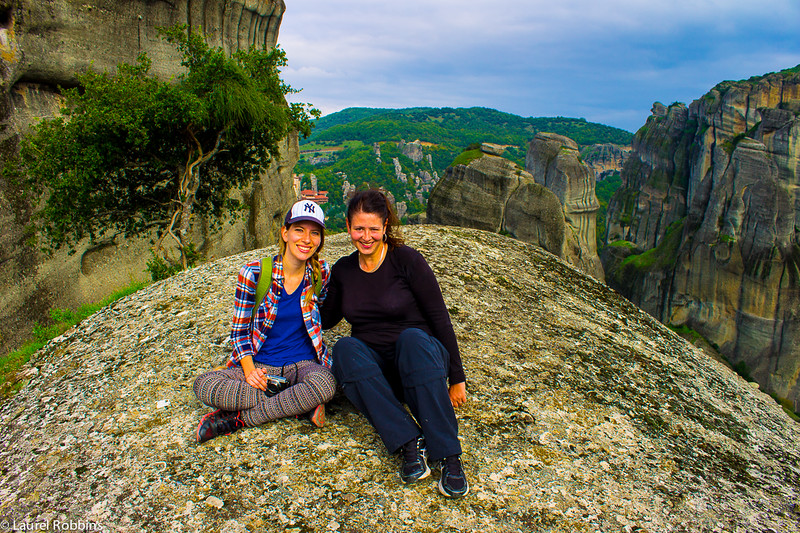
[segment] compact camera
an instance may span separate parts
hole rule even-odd
[[[267,387],[265,392],[268,397],[276,395],[290,386],[290,382],[287,378],[279,376],[268,375],[266,376],[267,382]]]

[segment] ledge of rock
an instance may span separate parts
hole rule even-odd
[[[318,429],[292,418],[196,445],[193,434],[199,416],[208,411],[192,395],[193,377],[223,360],[229,351],[228,334],[236,272],[243,262],[274,252],[270,248],[217,260],[150,286],[99,311],[33,356],[28,385],[0,408],[0,518],[21,523],[79,520],[99,524],[106,531],[485,531],[797,531],[800,514],[800,431],[771,399],[655,321],[608,288],[531,244],[472,229],[421,226],[405,228],[408,242],[426,256],[437,275],[454,322],[468,375],[469,402],[457,412],[471,494],[461,501],[448,501],[437,493],[434,479],[405,487],[397,477],[398,458],[389,458],[370,426],[340,396],[331,401],[326,427]],[[345,233],[328,237],[324,254],[330,261],[352,251]],[[326,333],[331,344],[347,328]]]

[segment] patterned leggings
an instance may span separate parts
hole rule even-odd
[[[238,367],[210,371],[196,378],[193,388],[196,397],[204,404],[228,411],[241,411],[241,417],[247,427],[256,426],[275,419],[308,413],[318,406],[327,402],[333,397],[336,385],[335,378],[329,369],[311,360],[286,365],[282,368],[255,363],[255,367],[265,369],[268,374],[286,377],[290,381],[291,386],[275,396],[267,397],[264,391],[255,388],[247,383],[242,368]]]

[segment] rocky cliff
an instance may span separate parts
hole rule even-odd
[[[0,518],[20,524],[85,521],[115,532],[166,531],[472,531],[736,532],[797,531],[800,526],[800,431],[775,402],[722,365],[710,359],[614,292],[535,246],[495,234],[470,229],[418,226],[405,228],[408,241],[426,256],[439,280],[454,323],[468,376],[469,401],[457,412],[471,494],[462,501],[447,501],[437,493],[434,479],[404,487],[396,474],[400,459],[387,456],[374,432],[341,396],[330,402],[325,428],[318,429],[297,420],[283,420],[196,445],[192,438],[197,419],[208,410],[194,399],[191,386],[195,376],[226,358],[235,276],[240,264],[274,250],[256,251],[215,261],[151,286],[104,309],[35,354],[26,372],[31,381],[0,410]],[[332,260],[352,251],[346,235],[338,234],[327,240],[324,256]],[[344,325],[325,334],[330,344],[347,331]]]
[[[581,158],[595,173],[595,177],[597,181],[601,181],[613,174],[621,172],[625,162],[631,153],[631,147],[608,143],[596,144],[583,147],[580,151]]]
[[[559,179],[575,169],[564,167],[564,158],[555,163],[549,176],[558,175],[547,182],[538,168],[534,169],[541,180],[501,155],[504,147],[483,143],[480,152],[473,151],[474,158],[448,168],[431,193],[428,202],[426,219],[429,223],[460,226],[505,233],[529,243],[536,244],[600,280],[604,278],[594,239],[588,243],[583,240],[589,233],[594,236],[594,212],[591,207],[591,198],[597,204],[593,189],[593,175],[591,193],[576,194],[575,183],[568,178]],[[584,165],[582,177],[587,179],[578,182],[586,183],[591,172]]]
[[[524,241],[539,245],[559,257],[564,257],[565,251],[566,227],[558,198],[543,186],[536,184],[531,175],[511,161],[502,157],[486,143],[481,152],[476,152],[472,160],[449,167],[429,196],[427,208],[427,221],[434,224],[468,227],[495,232],[504,231]]]
[[[603,253],[609,283],[662,322],[689,326],[708,338],[731,362],[797,411],[800,407],[800,318],[800,289],[797,282],[800,277],[800,197],[797,192],[800,181],[800,67],[739,82],[723,82],[692,104],[654,105],[653,114],[635,136],[632,153],[622,172],[622,186],[609,204],[608,242],[618,241]]]
[[[0,160],[15,149],[17,138],[33,121],[56,114],[60,105],[58,87],[75,85],[74,72],[88,68],[111,70],[121,61],[132,62],[141,51],[153,58],[153,71],[165,78],[181,72],[176,49],[159,38],[155,28],[180,23],[201,27],[210,37],[210,44],[233,51],[254,46],[274,46],[285,7],[283,0],[244,1],[188,0],[153,2],[144,0],[79,2],[64,0],[13,0],[0,3]],[[0,353],[30,332],[32,323],[43,320],[51,306],[72,307],[98,299],[135,279],[144,278],[149,251],[149,240],[109,242],[85,247],[83,253],[71,257],[62,252],[48,258],[25,246],[24,224],[30,212],[13,212],[5,199],[13,193],[0,176],[0,223],[5,228],[0,238],[0,308]],[[272,242],[275,222],[293,197],[291,174],[298,157],[297,137],[286,138],[280,157],[257,185],[241,194],[251,209],[240,223],[212,236],[205,221],[196,221],[195,240],[207,257],[218,257]]]

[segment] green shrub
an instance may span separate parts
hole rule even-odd
[[[769,394],[782,408],[792,419],[796,421],[800,421],[800,414],[794,410],[794,404],[791,400],[781,397],[780,397],[773,393]]]
[[[752,377],[748,365],[744,361],[740,361],[732,366],[734,371],[747,381],[752,382],[756,381]]]
[[[169,278],[182,270],[180,262],[174,261],[170,261],[156,254],[151,250],[151,259],[147,261],[146,271],[150,273],[152,281],[158,281]],[[188,269],[196,266],[200,258],[200,253],[196,249],[194,243],[190,243],[185,249]]]
[[[606,246],[613,247],[623,247],[631,249],[635,249],[636,245],[633,243],[629,241],[622,240],[618,240],[610,243]]]
[[[743,132],[738,134],[735,136],[723,142],[722,147],[728,154],[732,154],[739,142],[746,137],[746,133]]]
[[[640,254],[628,256],[621,264],[619,268],[624,269],[632,268],[639,271],[648,271],[673,266],[677,260],[678,250],[680,246],[685,218],[671,224],[657,246]]]
[[[180,271],[180,266],[176,263],[170,262],[151,251],[151,259],[147,261],[147,265],[146,270],[150,273],[152,281],[159,281],[170,277]]]
[[[699,339],[705,339],[701,334],[685,325],[676,326],[671,324],[667,326],[673,331],[682,337],[688,338],[693,342]]]
[[[466,150],[457,156],[449,166],[454,167],[460,165],[469,165],[473,161],[483,156],[483,153],[477,149],[471,150]]]

